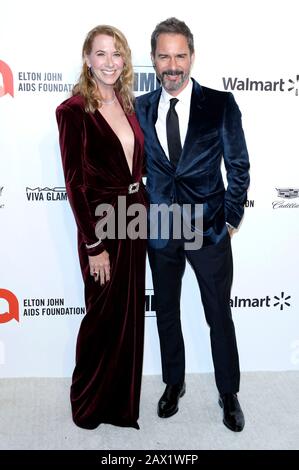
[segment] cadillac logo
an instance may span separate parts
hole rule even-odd
[[[278,194],[278,198],[279,197],[287,199],[290,199],[299,197],[299,189],[297,188],[276,188]]]

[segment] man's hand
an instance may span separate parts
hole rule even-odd
[[[231,238],[232,236],[233,235],[235,231],[235,227],[234,227],[228,223],[226,223],[227,229],[230,236]]]

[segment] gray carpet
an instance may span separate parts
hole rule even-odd
[[[217,394],[212,374],[191,374],[186,377],[187,393],[180,401],[180,411],[169,419],[159,419],[156,413],[156,402],[165,388],[159,376],[144,376],[143,381],[139,424],[141,429],[120,428],[110,425],[101,425],[95,430],[83,430],[74,425],[71,418],[69,400],[70,379],[37,378],[29,379],[0,379],[0,449],[45,449],[138,450],[152,450],[255,449],[299,449],[299,372],[258,372],[242,374],[242,385],[239,397],[245,416],[246,424],[242,433],[234,433],[225,428],[222,422],[222,413],[217,401]]]

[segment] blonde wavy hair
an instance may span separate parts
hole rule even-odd
[[[131,52],[126,39],[122,32],[113,26],[107,25],[98,25],[90,31],[87,35],[83,45],[82,51],[83,67],[77,84],[73,86],[72,94],[75,95],[79,94],[83,96],[85,100],[85,111],[94,113],[96,109],[102,105],[102,98],[95,80],[90,72],[86,63],[85,56],[90,54],[92,49],[94,38],[101,33],[113,37],[116,47],[124,61],[124,67],[120,76],[114,86],[115,91],[120,95],[125,112],[131,114],[134,110],[134,106],[133,83],[134,75],[131,57]]]

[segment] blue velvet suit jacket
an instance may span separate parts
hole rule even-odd
[[[232,93],[213,90],[202,86],[193,79],[193,88],[191,97],[190,112],[187,134],[177,168],[169,161],[158,139],[155,127],[157,119],[161,88],[136,98],[136,113],[145,138],[145,147],[147,178],[146,186],[151,204],[203,204],[203,245],[218,243],[227,233],[226,222],[237,227],[242,219],[249,181],[249,160],[241,120],[241,114]],[[223,157],[227,174],[227,188],[225,188],[221,171],[221,163]]]

